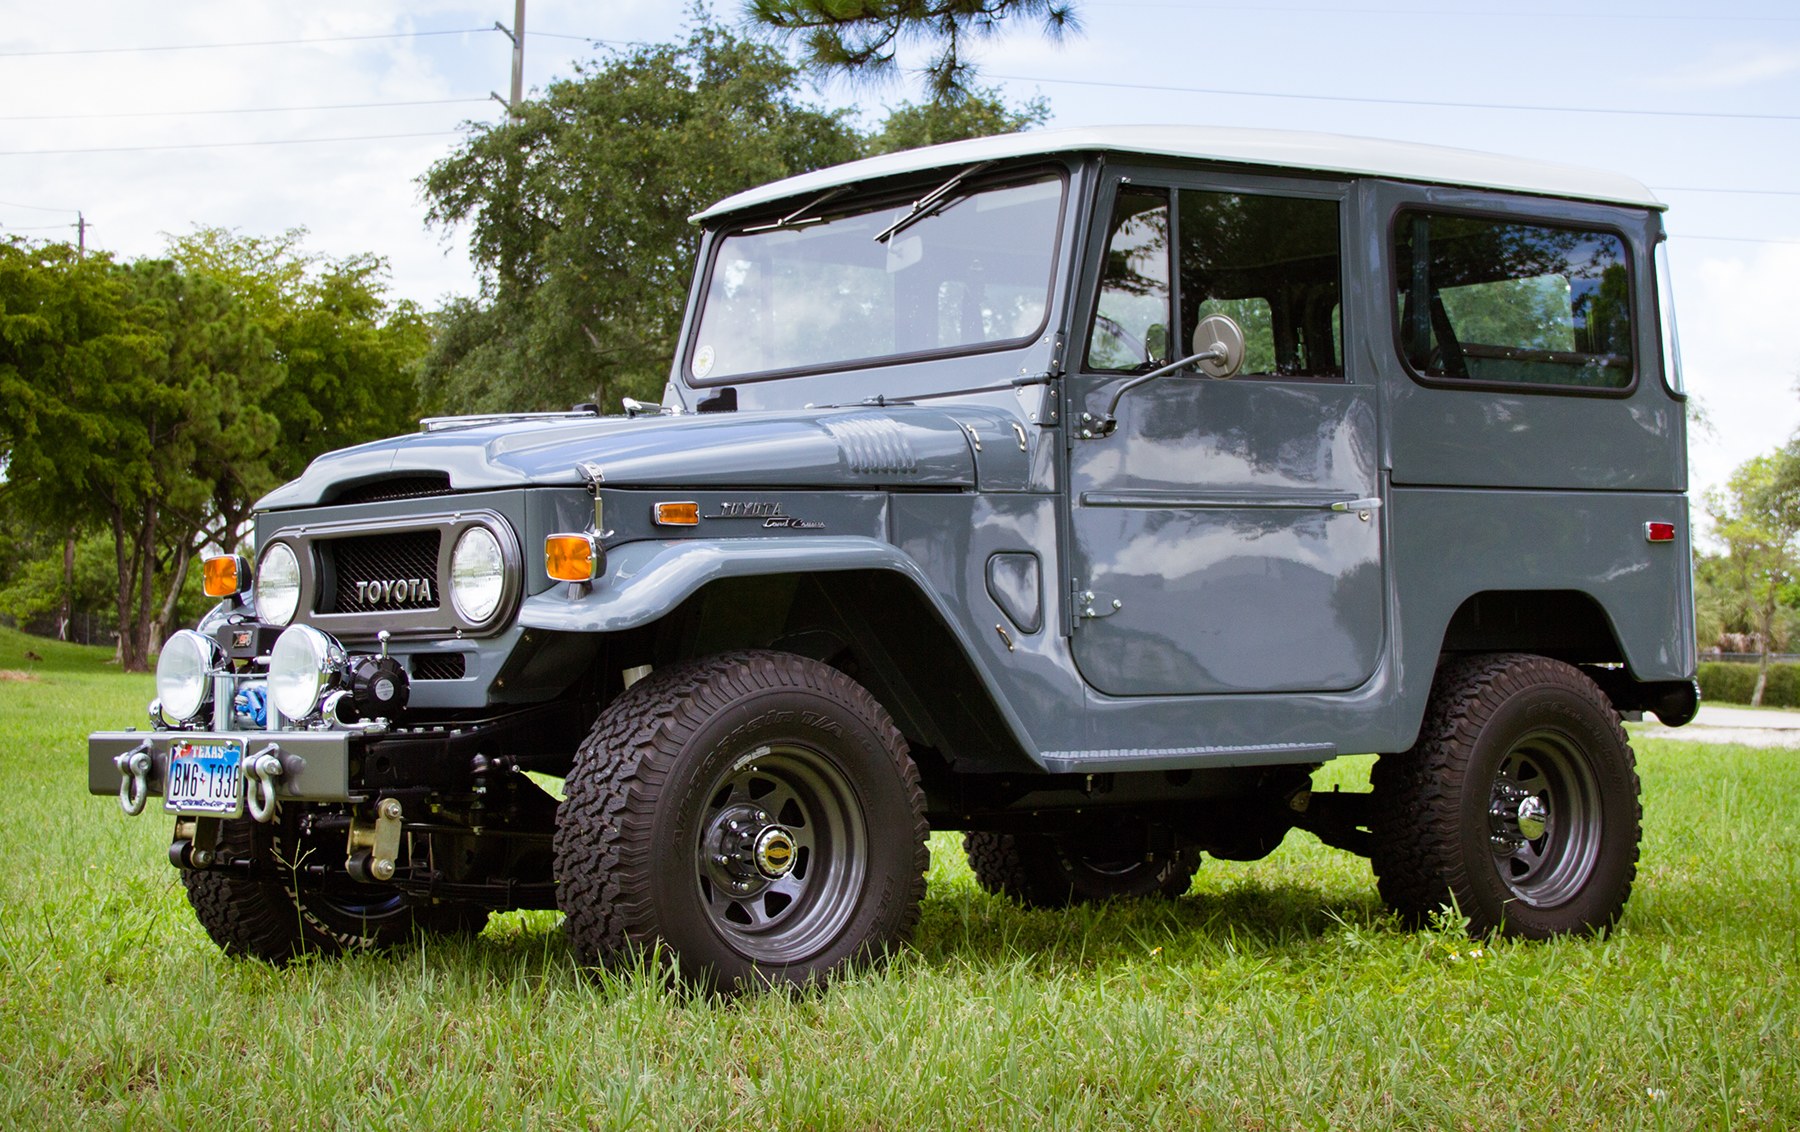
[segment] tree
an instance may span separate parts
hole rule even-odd
[[[921,71],[933,102],[957,102],[972,93],[976,69],[965,57],[967,42],[993,38],[1008,19],[1038,19],[1044,34],[1055,43],[1081,27],[1073,3],[1066,0],[748,0],[744,10],[747,18],[770,29],[789,42],[798,42],[805,65],[821,74],[841,74],[856,78],[886,78],[898,71],[897,52],[911,40],[929,43],[933,52]]]
[[[841,112],[829,112],[799,100],[799,72],[772,49],[700,23],[683,43],[636,47],[556,83],[503,124],[477,127],[456,153],[433,166],[422,180],[432,224],[469,224],[472,256],[482,275],[481,298],[447,307],[424,373],[427,395],[461,410],[559,408],[580,400],[612,404],[623,394],[659,400],[679,325],[699,234],[687,218],[722,197],[750,185],[856,157],[859,141]]]
[[[1784,595],[1797,580],[1796,567],[1800,560],[1800,442],[1799,438],[1776,452],[1749,460],[1732,474],[1725,491],[1709,493],[1708,506],[1715,523],[1715,533],[1728,549],[1725,557],[1708,562],[1699,572],[1702,589],[1697,605],[1728,627],[1733,623],[1747,625],[1758,641],[1759,665],[1751,705],[1759,705],[1766,685],[1770,653],[1784,644],[1792,618],[1785,617]]]
[[[880,128],[868,137],[864,144],[865,153],[872,155],[967,139],[1021,131],[1043,125],[1050,117],[1049,102],[1039,95],[1018,108],[1007,106],[999,90],[976,90],[955,101],[934,100],[920,104],[904,103],[892,110]]]
[[[78,546],[83,532],[99,532],[111,540],[121,660],[128,670],[143,669],[191,592],[190,563],[207,545],[234,547],[244,532],[255,500],[320,452],[411,426],[415,383],[412,366],[425,346],[424,321],[408,304],[389,308],[381,297],[380,260],[316,261],[299,253],[296,232],[269,242],[205,229],[175,247],[179,259],[117,264],[102,253],[81,257],[64,245],[0,245],[0,459],[7,514],[54,533],[60,549]],[[10,563],[4,588],[15,611],[42,603],[43,566]]]

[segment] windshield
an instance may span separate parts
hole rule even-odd
[[[696,383],[715,384],[744,376],[822,369],[914,355],[997,346],[1035,338],[1046,318],[1064,184],[1062,177],[1048,174],[1027,181],[973,189],[946,198],[883,240],[877,239],[909,213],[911,202],[836,216],[826,221],[732,233],[718,243],[687,370]]]

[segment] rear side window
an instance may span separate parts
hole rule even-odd
[[[1622,239],[1612,233],[1409,210],[1400,214],[1394,232],[1394,260],[1397,285],[1396,324],[1400,349],[1411,368],[1422,377],[1454,383],[1513,384],[1581,389],[1623,389],[1632,385],[1632,307],[1628,258]]]

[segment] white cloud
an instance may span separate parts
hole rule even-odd
[[[1700,400],[1712,421],[1714,436],[1690,435],[1692,486],[1696,499],[1704,487],[1722,484],[1736,465],[1785,443],[1800,425],[1800,338],[1793,333],[1800,296],[1800,245],[1757,245],[1737,256],[1693,254],[1696,245],[1682,246],[1677,239],[1673,251],[1683,360],[1688,387]]]
[[[1676,90],[1697,90],[1742,87],[1775,80],[1800,71],[1800,46],[1741,43],[1714,44],[1702,57],[1671,69],[1662,75],[1659,86]]]

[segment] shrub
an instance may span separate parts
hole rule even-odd
[[[1757,665],[1750,663],[1723,661],[1719,662],[1702,662],[1699,666],[1698,678],[1703,702],[1737,704],[1750,703],[1756,679]],[[1771,664],[1762,702],[1764,706],[1800,707],[1800,663],[1781,662]]]

